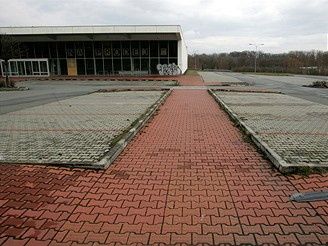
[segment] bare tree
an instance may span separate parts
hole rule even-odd
[[[4,35],[0,35],[0,43],[1,47],[0,48],[0,59],[4,60],[6,77],[4,85],[6,87],[10,87],[14,85],[10,83],[9,76],[9,60],[15,58],[19,57],[20,53],[20,43],[16,41],[13,37],[9,35],[3,34]]]
[[[262,72],[285,73],[303,73],[317,75],[328,75],[328,52],[320,51],[290,51],[292,52],[277,54],[265,53],[261,53],[258,71]],[[243,51],[242,52],[236,51],[235,52],[214,54],[202,54],[197,56],[197,67],[204,69],[212,69],[229,70],[237,72],[249,72],[253,71],[253,59],[255,52]],[[194,60],[191,55],[189,58],[189,67],[195,67],[192,63]]]

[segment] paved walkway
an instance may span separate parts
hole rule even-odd
[[[245,141],[240,132],[229,119],[206,90],[182,90],[174,90],[157,114],[135,138],[116,161],[105,171],[98,172],[79,169],[71,169],[41,166],[13,165],[0,165],[0,245],[73,245],[77,244],[90,245],[97,243],[106,245],[139,243],[144,244],[171,244],[182,243],[195,245],[202,243],[213,245],[224,243],[232,245],[248,244],[252,245],[271,244],[280,245],[285,243],[296,244],[328,244],[328,201],[305,203],[290,202],[289,196],[296,192],[315,190],[328,186],[328,176],[313,175],[308,178],[297,176],[285,177],[275,170],[256,150],[253,145]]]

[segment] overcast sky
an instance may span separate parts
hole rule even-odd
[[[0,26],[81,25],[94,25],[105,24],[109,25],[152,24],[158,25],[165,24],[181,25],[189,54],[199,53],[217,53],[250,50],[254,50],[255,46],[249,46],[249,43],[264,43],[258,48],[264,52],[278,53],[296,50],[318,50],[327,51],[328,47],[327,35],[328,31],[328,0],[23,0],[0,0],[1,11],[0,20]]]

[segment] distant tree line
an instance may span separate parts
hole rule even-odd
[[[319,75],[328,75],[328,52],[318,51],[292,51],[288,53],[276,54],[258,52],[258,54],[254,51],[244,51],[242,52],[237,52],[213,54],[199,54],[189,55],[189,68],[194,68],[204,70],[226,70],[238,72],[254,72],[255,60],[255,56],[258,55],[257,60],[257,72],[284,73]]]

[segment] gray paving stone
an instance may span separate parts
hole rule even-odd
[[[161,91],[125,91],[123,92],[95,93],[85,96],[78,97],[23,110],[1,115],[0,122],[0,162],[7,163],[35,163],[44,162],[48,163],[75,162],[81,163],[88,162],[96,162],[104,155],[105,150],[109,148],[114,138],[128,130],[132,123],[136,120],[163,95]]]
[[[209,82],[213,82],[230,83],[243,83],[242,81],[233,77],[226,75],[229,73],[219,74],[221,73],[211,72],[198,72],[198,74],[202,77],[204,82],[206,83]]]
[[[328,164],[328,106],[323,105],[281,94],[269,93],[230,92],[229,92],[216,92],[216,95],[220,97],[229,108],[254,131],[261,140],[265,142],[288,163],[293,164],[313,164],[324,165]]]

